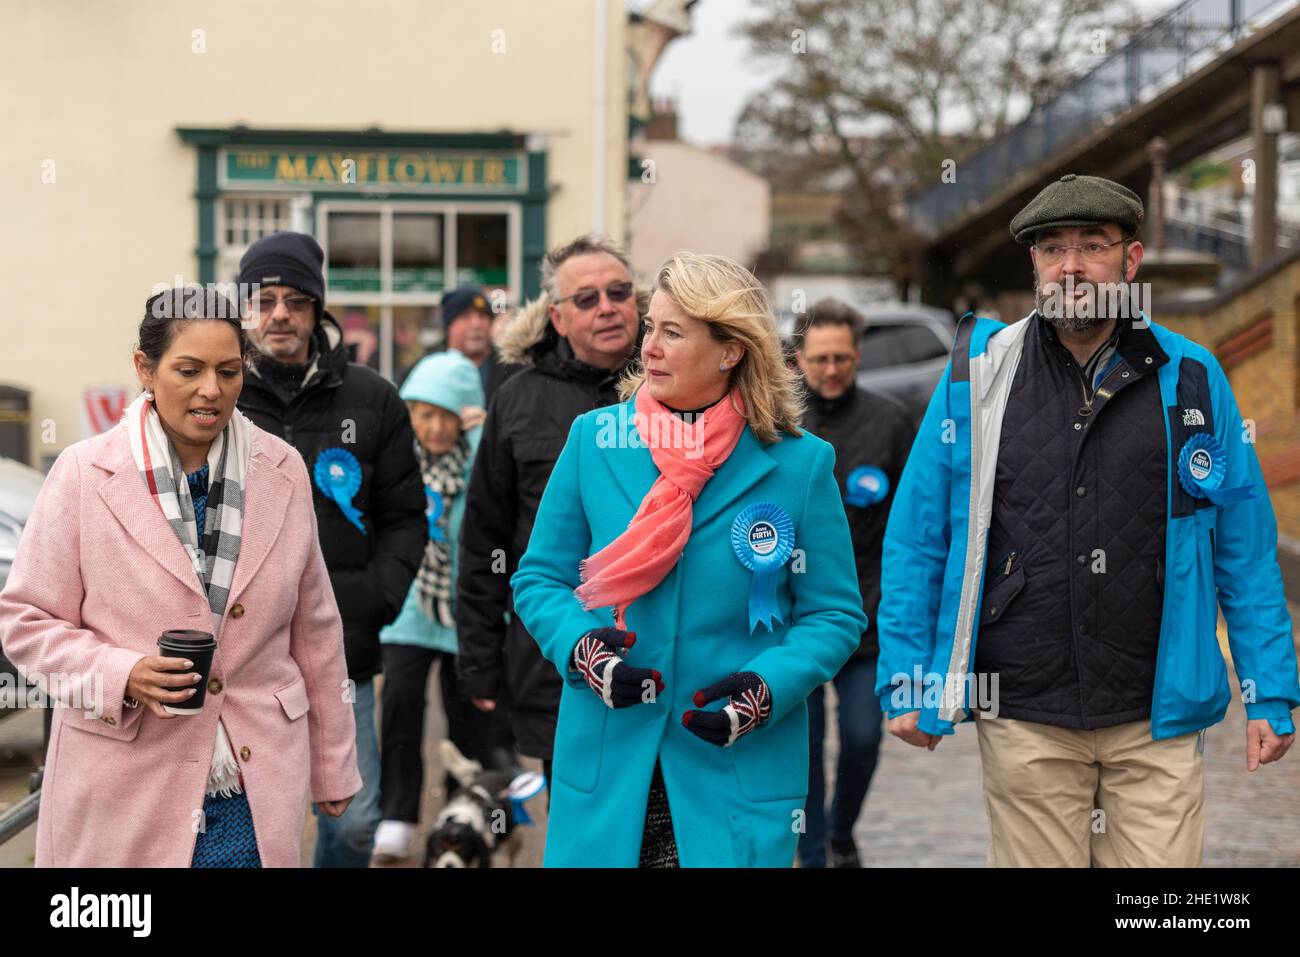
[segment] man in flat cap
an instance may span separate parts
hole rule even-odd
[[[1300,705],[1296,655],[1276,552],[1276,523],[1251,440],[1223,371],[1209,350],[1127,309],[1143,250],[1135,235],[1144,214],[1137,195],[1103,178],[1069,175],[1045,188],[1010,224],[1015,240],[1030,244],[1038,308],[1014,325],[967,317],[960,323],[950,364],[936,389],[901,479],[886,532],[878,628],[881,648],[877,687],[894,735],[931,750],[962,721],[977,717],[993,866],[1195,866],[1201,862],[1204,830],[1204,734],[1226,714],[1232,692],[1216,635],[1217,611],[1222,609],[1247,717],[1247,770],[1282,758],[1295,739],[1291,711]]]

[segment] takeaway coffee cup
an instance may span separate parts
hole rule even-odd
[[[194,715],[201,711],[204,703],[210,671],[217,643],[211,633],[194,630],[168,630],[157,641],[162,656],[188,659],[193,662],[194,668],[171,672],[178,674],[187,674],[197,672],[200,676],[199,682],[195,685],[196,691],[187,702],[163,704],[164,710],[175,715]]]

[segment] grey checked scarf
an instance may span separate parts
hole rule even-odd
[[[416,577],[417,594],[421,610],[426,616],[448,628],[455,627],[451,604],[452,594],[451,567],[452,549],[456,543],[452,542],[449,531],[449,517],[454,499],[465,487],[469,445],[463,433],[449,451],[437,457],[431,454],[416,440],[415,451],[425,486],[441,494],[444,508],[438,522],[443,534],[443,541],[436,541],[431,536],[426,543],[424,555]]]
[[[218,640],[241,542],[243,489],[252,452],[253,424],[237,410],[207,451],[210,482],[206,503],[204,529],[197,529],[192,498],[178,454],[161,423],[150,392],[144,392],[127,408],[123,417],[134,462],[152,496],[182,545],[209,600],[214,635]],[[223,724],[219,721],[207,793],[227,796],[241,791],[240,774]]]
[[[208,457],[210,484],[205,513],[205,529],[198,531],[188,482],[176,480],[184,475],[177,452],[166,434],[148,393],[143,393],[125,412],[133,458],[151,494],[190,558],[198,578],[208,596],[215,637],[219,633],[239,551],[242,526],[242,488],[247,473],[251,424],[237,410],[209,448]]]

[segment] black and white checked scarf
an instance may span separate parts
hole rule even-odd
[[[252,424],[236,409],[224,429],[210,445],[208,459],[210,484],[205,509],[205,529],[196,529],[194,506],[179,456],[163,427],[149,392],[143,392],[127,409],[123,415],[133,459],[147,487],[187,554],[209,601],[214,636],[218,640],[240,547],[243,493],[251,452]],[[239,772],[224,729],[219,722],[208,793],[239,791]]]
[[[438,521],[444,537],[440,542],[430,537],[426,543],[424,555],[416,577],[417,595],[422,613],[448,628],[455,627],[452,606],[451,557],[456,543],[451,541],[449,519],[453,501],[464,489],[466,482],[466,465],[469,455],[469,443],[463,432],[455,444],[445,454],[434,456],[416,440],[415,451],[425,486],[441,494],[444,509]]]
[[[167,436],[148,393],[141,394],[127,410],[125,415],[133,458],[152,496],[188,554],[197,576],[208,596],[214,634],[218,638],[240,547],[243,491],[249,459],[250,423],[236,410],[224,429],[211,444],[208,454],[210,483],[205,512],[205,530],[196,530],[194,507],[178,454]]]

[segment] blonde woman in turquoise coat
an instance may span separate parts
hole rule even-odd
[[[834,455],[830,445],[798,428],[802,408],[793,373],[786,369],[768,298],[750,272],[724,257],[681,253],[660,268],[646,323],[639,368],[621,385],[625,402],[578,417],[547,486],[527,550],[511,580],[516,612],[565,680],[557,728],[545,866],[792,866],[808,782],[807,696],[844,664],[866,629],[845,513],[832,471]]]

